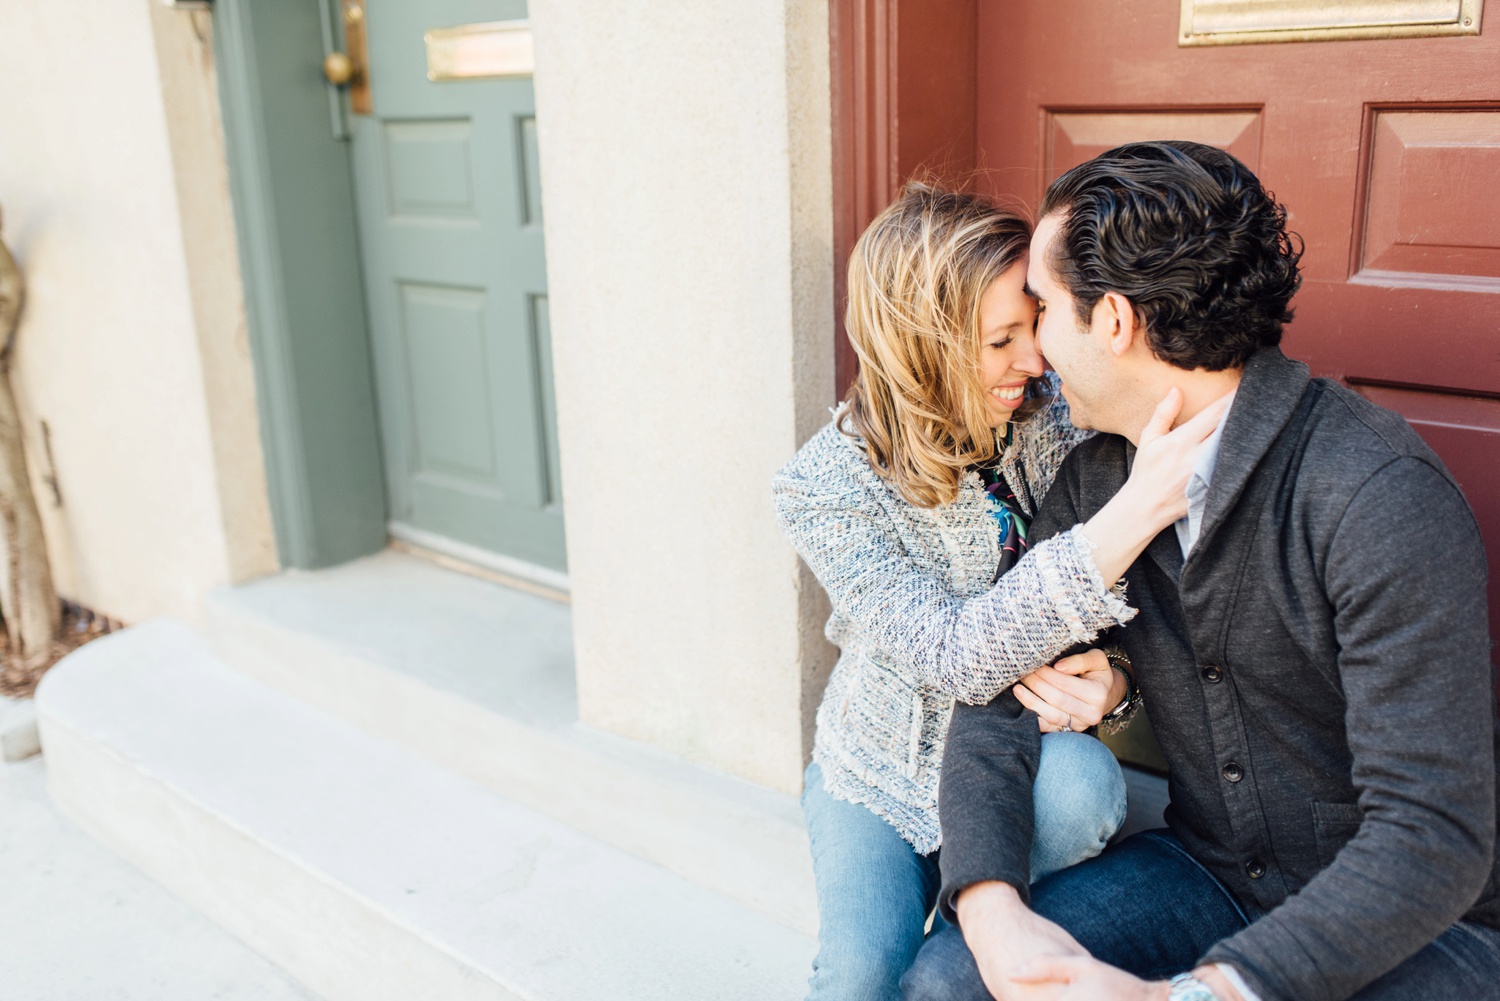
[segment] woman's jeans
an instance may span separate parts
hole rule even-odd
[[[922,946],[927,918],[933,909],[940,886],[937,853],[921,856],[887,823],[865,807],[835,799],[824,788],[821,770],[815,762],[807,768],[802,802],[810,837],[820,919],[819,947],[810,984],[809,1001],[883,1001],[900,998],[899,982]],[[1125,820],[1126,799],[1123,775],[1111,752],[1095,738],[1081,733],[1045,733],[1034,792],[1035,820],[1032,860],[1032,881],[1098,855]],[[933,918],[933,935],[947,926],[939,914]]]

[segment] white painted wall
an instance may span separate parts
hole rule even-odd
[[[217,111],[206,16],[163,10],[157,0],[103,3],[92,0],[0,0],[0,204],[4,210],[4,235],[26,272],[30,288],[13,373],[58,585],[63,593],[126,623],[165,613],[195,618],[200,596],[213,586],[271,571],[275,565]],[[46,420],[63,505],[56,506],[38,478],[48,467],[39,429]]]
[[[833,280],[827,4],[824,0],[786,0],[780,3],[684,0],[625,5],[609,0],[532,0],[544,207],[580,708],[584,721],[783,790],[799,790],[813,711],[833,653],[819,635],[827,604],[777,529],[769,501],[769,477],[823,421],[833,397]]]

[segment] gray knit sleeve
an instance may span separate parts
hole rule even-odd
[[[888,509],[870,486],[835,462],[793,462],[772,481],[775,506],[783,530],[828,593],[836,613],[848,620],[881,653],[881,661],[910,671],[917,679],[970,705],[986,703],[1027,673],[1075,645],[1092,641],[1101,631],[1128,621],[1136,613],[1100,579],[1088,542],[1077,528],[1038,544],[988,591],[966,601],[908,557]]]

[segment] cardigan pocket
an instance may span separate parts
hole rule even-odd
[[[1354,837],[1364,820],[1364,813],[1357,803],[1312,802],[1314,832],[1319,871],[1331,865],[1338,852]]]
[[[913,692],[911,701],[912,709],[912,717],[909,730],[909,741],[907,761],[907,769],[908,777],[915,780],[919,772],[924,718],[924,705],[920,692]]]

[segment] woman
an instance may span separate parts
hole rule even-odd
[[[1034,340],[1035,303],[1025,291],[1029,227],[1023,219],[974,196],[914,184],[870,225],[850,256],[846,326],[861,366],[843,407],[774,479],[773,494],[783,528],[833,602],[826,635],[842,649],[818,713],[813,761],[806,770],[804,798],[820,909],[820,945],[808,996],[818,1001],[896,998],[899,980],[920,947],[939,885],[937,792],[944,739],[954,699],[983,704],[1011,686],[1045,733],[1036,790],[1033,880],[1098,853],[1124,820],[1124,780],[1109,750],[1081,730],[1128,715],[1137,700],[1123,661],[1094,650],[1045,666],[1062,652],[1135,615],[1111,586],[1154,536],[1186,512],[1184,489],[1197,448],[1219,418],[1217,407],[1167,435],[1181,398],[1165,399],[1142,437],[1132,477],[1091,521],[1027,550],[1027,525],[1069,450],[1088,434],[1074,428]]]

